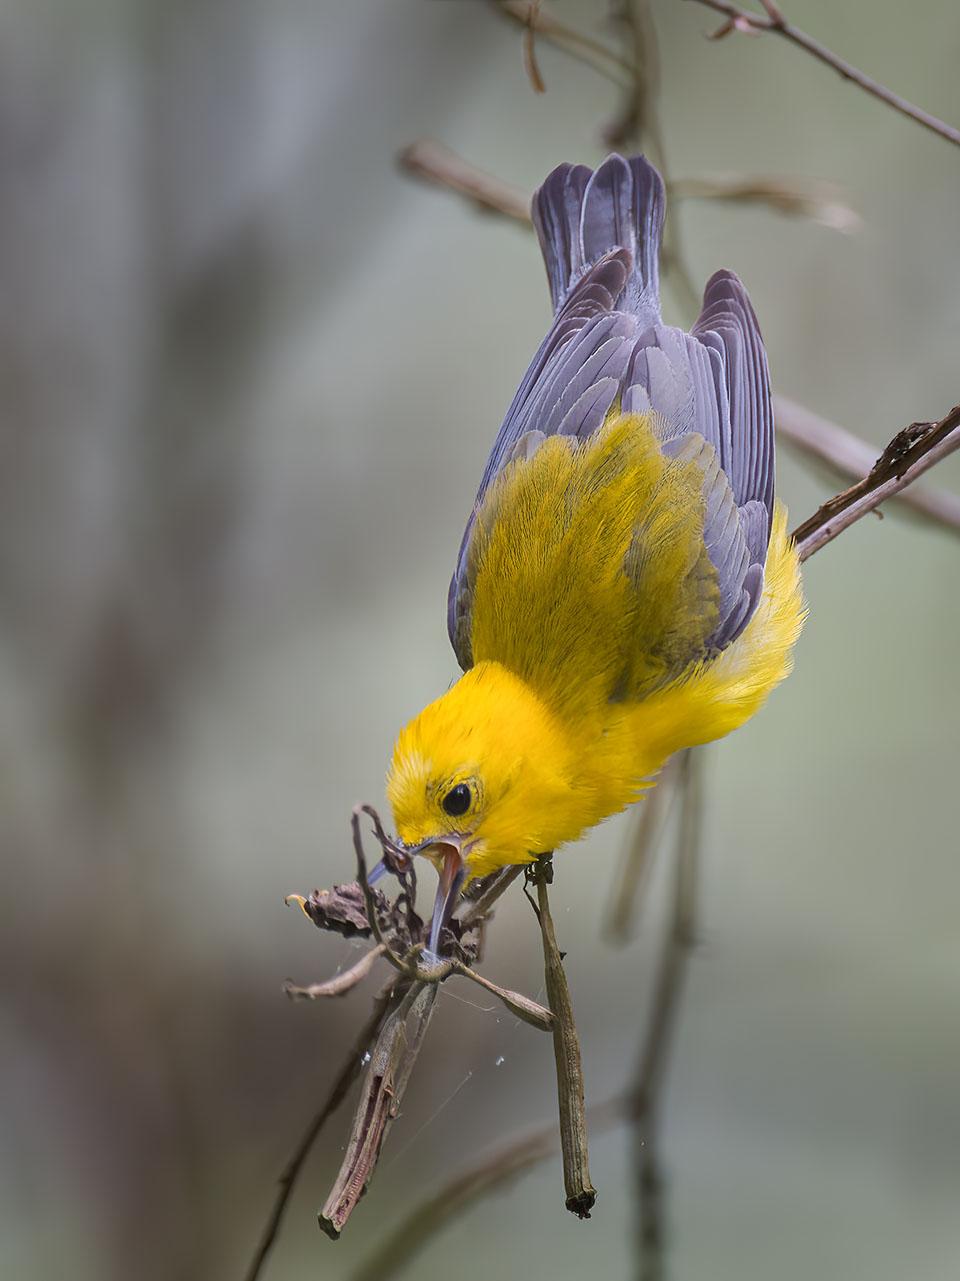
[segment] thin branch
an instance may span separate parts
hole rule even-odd
[[[880,457],[876,447],[850,432],[783,396],[774,396],[774,406],[777,432],[808,457],[825,463],[834,472],[846,480],[858,482],[867,476]],[[960,496],[945,490],[929,488],[915,484],[894,496],[896,503],[911,507],[917,514],[960,533]]]
[[[606,145],[621,149],[641,149],[654,161],[669,189],[668,163],[658,105],[661,81],[659,47],[647,0],[614,0],[611,15],[622,29],[630,51],[632,70],[630,91],[618,116],[602,133]],[[669,279],[681,312],[693,316],[700,310],[700,296],[694,284],[684,251],[677,205],[668,202],[663,228],[661,258],[665,279]]]
[[[309,1124],[278,1180],[278,1191],[244,1280],[258,1281],[265,1261],[275,1241],[286,1209],[302,1167],[325,1123],[341,1104],[361,1071],[365,1054],[369,1052],[388,1014],[396,995],[395,981],[391,981],[376,998],[371,1016],[358,1035],[348,1054],[326,1101]]]
[[[495,0],[494,7],[496,11],[576,58],[600,73],[621,83],[626,79],[632,79],[635,73],[634,65],[603,43],[564,23],[543,10],[535,0]]]
[[[367,951],[353,966],[329,980],[302,987],[295,984],[290,980],[284,981],[283,990],[292,1000],[313,1000],[323,997],[332,997],[344,995],[360,982],[369,973],[378,957],[382,955],[385,949],[385,944],[378,944],[372,949]]]
[[[764,0],[765,16],[746,10],[722,0],[693,0],[698,3],[725,16],[727,20],[711,38],[719,39],[735,31],[754,34],[774,33],[803,49],[846,79],[902,114],[956,145],[960,146],[960,131],[888,89],[834,53],[803,31],[787,21],[777,6]]]
[[[541,929],[545,969],[545,982],[550,1008],[554,1016],[553,1037],[557,1079],[561,1145],[567,1209],[581,1219],[588,1218],[598,1196],[590,1180],[588,1155],[582,1062],[570,996],[549,905],[547,886],[552,874],[552,865],[547,855],[531,868],[530,879],[537,888],[536,911]]]
[[[781,215],[805,218],[842,233],[850,234],[862,229],[863,220],[846,198],[842,188],[835,184],[802,176],[761,175],[731,175],[671,180],[668,185],[669,198],[674,202],[686,199],[716,200],[731,203],[758,204]]]
[[[397,156],[398,166],[408,173],[457,192],[486,210],[503,214],[530,226],[531,195],[475,167],[441,144],[428,140],[418,140],[404,148]]]
[[[916,478],[960,446],[960,404],[937,423],[915,423],[904,429],[890,442],[866,478],[821,506],[815,514],[792,532],[801,560],[806,560],[850,525],[913,482]]]
[[[439,989],[436,984],[412,982],[400,1003],[384,1021],[372,1051],[346,1152],[335,1183],[318,1217],[319,1226],[332,1239],[338,1239],[347,1221],[371,1181],[386,1134],[398,1114],[406,1086],[424,1040]],[[414,1020],[414,1031],[408,1037],[407,1022],[411,1016]]]

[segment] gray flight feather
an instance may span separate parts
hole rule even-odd
[[[465,532],[448,599],[448,631],[461,667],[471,667],[471,539],[477,515],[489,485],[512,459],[531,456],[548,435],[564,435],[586,439],[598,430],[617,398],[624,413],[654,414],[654,428],[668,457],[695,458],[704,471],[704,542],[719,579],[719,618],[704,656],[722,649],[741,633],[761,597],[773,499],[774,467],[772,400],[766,357],[757,321],[743,285],[732,271],[718,271],[707,284],[702,312],[690,333],[661,323],[657,266],[666,198],[659,173],[642,157],[611,156],[594,172],[583,166],[562,165],[551,173],[533,198],[532,217],[541,243],[555,312],[553,324],[535,356],[508,411],[489,457]]]

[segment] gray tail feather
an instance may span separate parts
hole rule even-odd
[[[641,155],[628,160],[612,153],[594,173],[584,166],[561,165],[551,173],[533,197],[532,216],[545,260],[555,312],[559,309],[572,288],[594,263],[615,249],[626,248],[632,254],[633,270],[628,287],[632,308],[636,309],[641,297],[659,311],[658,259],[665,208],[664,186],[658,171]]]

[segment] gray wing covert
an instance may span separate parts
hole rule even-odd
[[[708,643],[713,652],[735,640],[751,617],[761,594],[773,498],[773,420],[768,368],[759,328],[745,290],[734,273],[720,270],[708,282],[700,315],[690,334],[660,322],[657,268],[665,196],[659,175],[641,156],[628,161],[613,155],[593,174],[582,166],[560,166],[534,196],[533,217],[540,238],[556,315],[507,413],[486,466],[461,547],[448,598],[448,631],[461,667],[473,665],[470,640],[472,594],[467,571],[475,514],[491,481],[512,458],[529,455],[547,435],[564,434],[586,438],[597,430],[619,396],[624,412],[652,413],[666,454],[689,453],[689,434],[698,433],[711,447],[698,455],[704,470],[705,542],[719,579],[719,621]]]
[[[640,156],[628,161],[613,154],[594,172],[583,166],[562,165],[552,172],[533,198],[532,216],[541,244],[555,311],[554,323],[537,352],[504,419],[485,468],[461,546],[448,597],[448,632],[461,667],[471,667],[470,628],[471,594],[466,571],[475,514],[491,481],[514,456],[529,453],[546,435],[563,434],[585,438],[598,429],[621,390],[636,340],[639,315],[649,324],[659,317],[658,256],[665,201],[661,176]]]
[[[752,615],[761,594],[773,501],[774,462],[772,401],[766,357],[756,318],[743,285],[734,273],[720,270],[707,283],[702,312],[690,333],[658,323],[639,336],[625,382],[621,405],[625,412],[652,413],[666,453],[679,454],[685,437],[695,431],[713,448],[703,457],[705,510],[704,539],[719,579],[720,609],[718,625],[710,638],[710,648],[718,651],[737,637]]]

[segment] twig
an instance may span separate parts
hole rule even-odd
[[[606,76],[622,82],[633,77],[636,68],[603,43],[564,23],[543,10],[535,0],[495,0],[494,7],[497,12],[543,38]]]
[[[347,1220],[372,1179],[383,1141],[399,1110],[409,1077],[423,1043],[439,989],[434,983],[412,982],[399,1005],[384,1022],[371,1056],[346,1153],[337,1178],[318,1219],[321,1229],[332,1239],[338,1239]],[[413,1034],[408,1038],[407,1022],[411,1016],[414,1020]]]
[[[824,462],[833,471],[848,480],[859,481],[868,475],[880,456],[875,446],[783,396],[774,396],[774,406],[777,432],[810,458]],[[895,502],[910,507],[920,515],[960,533],[960,496],[947,491],[914,484],[893,497]]]
[[[710,38],[719,39],[736,30],[742,33],[774,33],[798,46],[868,93],[914,121],[960,147],[960,131],[888,89],[837,55],[787,20],[776,5],[764,0],[765,16],[745,10],[724,0],[694,0],[700,4],[725,16],[727,20]]]
[[[523,38],[523,46],[524,64],[528,79],[535,93],[542,94],[546,92],[546,87],[537,62],[535,44],[536,20],[540,12],[540,0],[534,0],[530,7],[530,12]]]
[[[283,984],[283,990],[291,999],[300,1000],[305,999],[314,1000],[321,997],[331,997],[344,995],[360,982],[371,970],[375,961],[384,953],[384,945],[380,944],[366,952],[354,966],[326,981],[301,987],[288,980]]]
[[[428,140],[417,140],[398,153],[397,162],[400,168],[413,175],[456,191],[484,209],[497,212],[529,225],[531,200],[530,195],[475,167],[441,144]]]
[[[420,969],[417,962],[424,950],[422,942],[415,944],[404,957],[399,956],[389,945],[383,936],[377,915],[373,893],[369,884],[360,828],[360,817],[365,814],[373,820],[378,838],[385,839],[379,816],[372,806],[360,804],[353,808],[351,823],[359,883],[364,898],[367,918],[377,945],[376,952],[408,979],[428,983],[435,987],[454,974],[465,977],[500,999],[512,1014],[539,1030],[551,1031],[555,1022],[551,1012],[520,993],[501,987],[479,974],[457,958],[444,958],[427,970]],[[503,876],[496,879],[483,896],[484,912],[488,911],[512,881],[512,877]],[[477,918],[478,914],[475,910],[470,916],[471,921]],[[297,994],[310,990],[301,988]]]
[[[861,229],[864,221],[846,198],[842,188],[835,184],[802,176],[788,176],[777,174],[750,174],[673,179],[667,184],[670,197],[674,202],[686,199],[713,200],[745,204],[759,204],[781,215],[807,218],[839,232],[849,234]]]
[[[603,132],[604,143],[615,148],[641,149],[653,160],[669,189],[669,175],[663,131],[658,108],[660,88],[660,59],[656,31],[650,13],[648,0],[614,0],[611,17],[621,26],[630,51],[631,87],[619,116]],[[678,207],[668,202],[664,223],[661,258],[664,275],[674,288],[677,303],[683,314],[697,315],[700,299],[684,254]]]
[[[657,109],[660,87],[660,67],[659,50],[647,0],[613,0],[611,7],[611,20],[622,28],[630,56],[625,62],[631,67],[629,91],[620,112],[602,131],[604,143],[614,148],[638,144],[645,139],[647,156],[663,171],[664,167],[663,133]]]
[[[495,903],[507,889],[525,870],[523,866],[510,866],[502,868],[491,876],[476,884],[483,884],[482,891],[460,918],[464,928],[468,928],[476,921],[487,916]],[[472,883],[464,894],[468,897],[473,887]]]
[[[537,889],[537,912],[543,943],[546,986],[550,1008],[554,1016],[553,1037],[557,1076],[561,1145],[567,1209],[582,1219],[588,1218],[598,1196],[590,1181],[587,1142],[582,1063],[570,996],[550,911],[547,886],[553,868],[548,855],[534,865],[530,877]]]
[[[275,1241],[289,1200],[303,1164],[327,1120],[337,1109],[360,1074],[364,1056],[370,1049],[386,1017],[395,997],[395,982],[391,981],[375,999],[372,1014],[358,1035],[324,1104],[311,1121],[279,1178],[277,1194],[244,1280],[257,1281],[267,1257]]]
[[[920,475],[960,446],[960,404],[937,423],[915,423],[902,430],[887,446],[866,478],[821,506],[815,514],[792,532],[801,560],[806,560],[850,525],[910,484]]]

